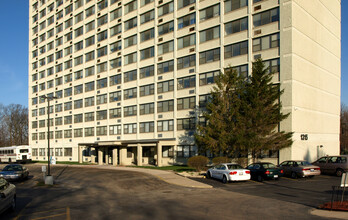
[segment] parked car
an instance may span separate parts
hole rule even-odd
[[[16,189],[15,185],[8,183],[4,178],[0,178],[0,214],[10,208],[14,211],[16,206]]]
[[[10,164],[6,166],[5,166],[3,170],[0,172],[0,176],[9,181],[14,180],[20,180],[27,179],[29,175],[29,170],[25,167],[19,164]]]
[[[330,174],[334,174],[337,176],[342,176],[342,173],[347,172],[348,172],[348,155],[341,155],[337,156],[325,156],[320,158],[314,162],[312,164],[320,167],[321,171],[321,173]]]
[[[303,177],[311,177],[322,174],[321,173],[320,168],[319,166],[315,166],[308,162],[303,160],[288,160],[290,161],[285,161],[280,164],[279,167],[284,170],[284,175],[291,176],[292,178]]]
[[[279,179],[282,175],[283,177],[283,170],[275,165],[271,163],[263,162],[259,162],[251,164],[246,168],[250,170],[251,178],[261,182],[262,181],[265,179]]]
[[[227,183],[229,181],[243,181],[250,180],[250,171],[237,164],[229,163],[223,163],[208,169],[207,174],[207,178],[214,178],[222,180],[223,183]]]

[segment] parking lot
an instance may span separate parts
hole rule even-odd
[[[331,199],[331,186],[339,184],[340,178],[332,176],[321,176],[310,179],[292,179],[284,178],[277,181],[266,181],[261,183],[253,181],[223,184],[217,180],[207,179],[194,179],[215,186],[211,189],[197,189],[172,185],[162,181],[153,176],[141,173],[115,170],[109,170],[93,168],[82,168],[71,166],[57,166],[52,168],[52,172],[57,184],[51,187],[38,184],[42,179],[41,166],[35,165],[26,165],[30,170],[30,179],[22,182],[15,183],[17,187],[17,208],[14,213],[8,212],[0,215],[0,219],[132,219],[210,219],[214,218],[225,219],[295,219],[321,219],[320,217],[311,215],[310,210]]]

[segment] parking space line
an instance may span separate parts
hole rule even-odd
[[[59,214],[47,216],[36,218],[31,219],[31,220],[35,220],[44,219],[56,217],[66,215],[66,213],[61,213],[63,214]]]
[[[19,214],[13,219],[16,220],[20,217],[21,217],[24,210],[30,205],[33,200],[29,202],[19,213]]]
[[[58,208],[60,209],[55,209],[44,211],[37,212],[31,213],[28,215],[36,214],[40,214],[50,212],[61,210],[64,210],[66,208]],[[25,216],[24,214],[23,216]]]
[[[68,206],[66,209],[66,219],[69,220],[70,220],[70,209]]]
[[[287,179],[287,180],[298,181],[297,179],[294,179],[286,177],[281,177]]]

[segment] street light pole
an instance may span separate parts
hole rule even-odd
[[[46,95],[42,96],[43,99],[47,99],[48,105],[47,110],[48,120],[47,124],[48,128],[48,136],[47,134],[48,140],[48,172],[47,176],[51,176],[50,173],[50,100],[56,99],[58,97],[51,96],[47,96]]]

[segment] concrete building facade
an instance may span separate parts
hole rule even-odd
[[[200,123],[194,111],[197,106],[203,107],[214,82],[214,77],[227,66],[233,66],[241,75],[251,74],[251,63],[260,56],[275,74],[274,79],[285,91],[281,98],[284,112],[291,112],[290,117],[280,124],[280,129],[294,132],[294,142],[293,147],[279,151],[279,156],[273,152],[264,152],[265,159],[277,162],[287,159],[305,159],[312,161],[322,155],[339,153],[340,77],[341,1],[335,0],[152,0],[30,0],[29,27],[29,132],[34,160],[47,160],[47,126],[50,126],[51,154],[59,161],[95,162],[100,164],[131,165],[153,164],[158,166],[185,163],[188,158],[198,153],[192,136],[195,123]],[[48,104],[42,95],[58,97]],[[49,110],[51,121],[47,120]]]

